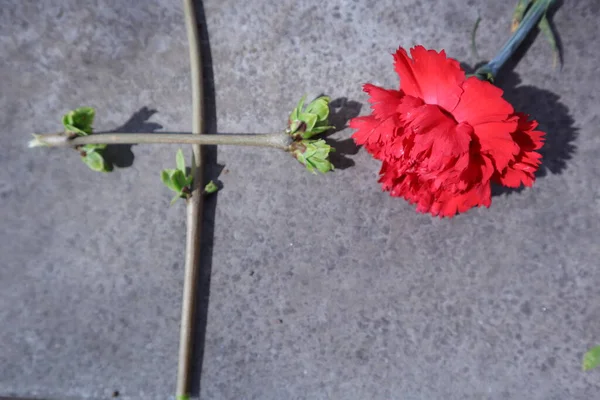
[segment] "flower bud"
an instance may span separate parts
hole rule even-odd
[[[305,107],[304,106],[305,97],[302,98],[295,109],[291,112],[289,119],[289,126],[286,132],[296,139],[308,139],[316,135],[324,132],[332,128],[329,124],[328,118],[329,114],[329,106],[330,98],[326,96],[321,96],[314,100]]]
[[[296,159],[307,168],[307,170],[315,174],[317,170],[322,173],[325,173],[334,170],[334,166],[329,160],[329,153],[336,151],[322,139],[317,140],[303,140],[299,142],[294,142],[291,147],[291,152]]]

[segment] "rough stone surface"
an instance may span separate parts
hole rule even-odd
[[[289,157],[269,150],[218,148],[224,189],[210,202],[208,220],[214,222],[214,237],[204,237],[212,249],[210,291],[202,294],[199,331],[206,329],[200,388],[201,399],[476,399],[579,400],[596,398],[600,390],[599,372],[582,373],[580,363],[584,350],[600,341],[600,223],[600,115],[597,42],[600,8],[597,0],[582,0],[564,5],[553,17],[564,46],[564,69],[552,70],[552,51],[540,35],[514,69],[498,81],[517,108],[535,115],[549,135],[544,172],[533,189],[496,196],[490,209],[476,209],[448,221],[414,213],[413,207],[380,191],[377,180],[378,163],[350,145],[348,128],[330,136],[341,143],[341,169],[326,176],[311,176]],[[139,146],[119,148],[121,168],[108,175],[90,172],[74,155],[62,150],[24,149],[30,132],[58,131],[62,113],[81,104],[98,108],[98,129],[187,131],[191,126],[188,53],[181,4],[176,0],[148,1],[0,0],[0,396],[73,399],[108,399],[118,390],[120,399],[167,399],[174,393],[184,253],[184,204],[168,207],[170,195],[157,178],[160,169],[173,165],[176,146]],[[281,129],[292,106],[303,93],[314,96],[322,92],[339,99],[335,123],[342,127],[346,117],[369,112],[360,85],[366,81],[390,87],[397,85],[390,52],[419,43],[471,64],[478,62],[470,53],[470,31],[478,14],[483,18],[477,38],[481,58],[491,57],[507,36],[514,2],[385,0],[373,1],[210,0],[204,3],[212,56],[215,96],[206,100],[215,108],[218,132],[269,132]]]

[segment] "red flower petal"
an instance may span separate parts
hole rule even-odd
[[[401,127],[396,125],[393,118],[382,120],[372,116],[367,116],[354,118],[350,121],[349,126],[357,131],[351,136],[358,145],[365,145],[366,149],[376,158],[380,158],[385,148],[384,145],[392,142],[400,133]]]
[[[450,117],[442,112],[438,106],[427,104],[413,110],[413,111],[406,127],[410,129],[416,134],[414,152],[419,153],[431,150],[431,157],[434,158],[446,156],[457,156],[468,151],[471,138],[472,128],[463,125],[458,129],[454,120]]]
[[[507,166],[510,161],[514,160],[514,156],[519,153],[519,147],[513,140],[511,133],[515,131],[517,127],[517,121],[513,119],[508,121],[492,122],[481,124],[474,127],[474,132],[481,147],[481,151],[489,154],[492,158],[497,169],[501,171]]]
[[[438,105],[449,111],[453,110],[459,101],[463,91],[460,86],[465,78],[465,74],[456,60],[448,58],[443,50],[439,53],[433,50],[427,50],[422,46],[417,46],[411,49],[412,61],[408,56],[405,50],[400,47],[394,56],[396,71],[400,77],[402,90],[408,95],[422,98],[426,104]]]
[[[454,117],[458,122],[467,122],[473,126],[484,123],[504,120],[514,112],[512,105],[502,98],[503,91],[490,83],[486,81],[482,81],[475,77],[469,77],[462,85],[463,93],[459,102],[455,108],[451,110]]]
[[[419,98],[407,95],[405,95],[401,100],[398,106],[395,111],[400,119],[404,119],[409,118],[412,111],[417,108],[424,104],[423,100]]]
[[[530,151],[539,149],[543,146],[545,133],[541,131],[533,131],[538,125],[537,121],[534,120],[528,121],[528,115],[524,113],[514,113],[518,118],[518,124],[517,131],[512,135],[515,141],[524,151]]]
[[[404,95],[402,92],[395,90],[389,90],[370,84],[365,84],[362,89],[371,96],[369,100],[374,116],[380,119],[385,119],[389,117],[397,115],[396,109],[400,105]]]
[[[509,163],[506,170],[497,172],[494,180],[505,186],[510,187],[531,186],[535,180],[535,173],[541,163],[541,155],[534,151],[542,146],[544,137],[544,133],[539,131],[532,131],[537,125],[537,121],[528,121],[528,115],[521,113],[517,113],[518,122],[518,126],[516,131],[512,133],[512,137],[519,148],[519,152],[515,157],[514,161]]]
[[[373,116],[363,116],[354,118],[349,121],[349,127],[356,130],[352,136],[357,145],[363,145],[370,142],[375,142],[379,140],[380,135],[381,134],[377,133],[377,137],[371,139],[372,136],[374,136],[374,128],[380,124],[381,122]]]

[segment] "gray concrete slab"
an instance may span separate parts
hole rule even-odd
[[[266,150],[218,148],[217,161],[229,171],[221,177],[225,188],[209,205],[211,273],[204,273],[199,330],[206,329],[200,388],[202,399],[593,399],[600,391],[600,373],[581,373],[580,360],[587,347],[600,342],[600,273],[599,108],[597,0],[582,0],[565,5],[553,17],[565,49],[563,71],[552,70],[550,48],[541,36],[500,84],[518,108],[534,114],[549,133],[544,174],[531,190],[496,196],[491,209],[475,210],[447,221],[416,214],[411,206],[380,191],[376,179],[378,164],[363,151],[347,155],[342,169],[326,176],[310,176],[285,155]],[[5,1],[0,1],[0,222],[0,396],[108,399],[118,390],[121,399],[165,399],[174,394],[184,250],[184,205],[168,207],[169,193],[161,187],[158,170],[173,164],[174,146],[120,148],[121,166],[108,176],[91,172],[67,151],[25,150],[29,132],[58,131],[62,113],[81,104],[98,108],[98,129],[189,130],[191,125],[188,54],[180,1]],[[269,132],[279,129],[300,95],[325,93],[348,100],[336,118],[368,112],[361,84],[367,81],[390,87],[397,85],[390,54],[399,45],[425,44],[470,64],[477,62],[469,52],[470,30],[478,14],[483,18],[477,38],[481,57],[491,57],[507,35],[513,2],[466,1],[367,1],[213,0],[204,2],[212,59],[218,132]],[[333,135],[350,154],[347,128]]]

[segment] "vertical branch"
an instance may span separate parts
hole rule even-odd
[[[191,375],[193,340],[193,327],[195,316],[195,303],[200,257],[200,238],[202,217],[203,195],[202,197],[203,163],[202,150],[200,145],[192,145],[193,154],[191,168],[194,179],[192,195],[187,204],[187,229],[184,286],[183,292],[178,371],[177,380],[177,400],[188,400],[191,386]],[[184,9],[190,57],[192,94],[193,102],[193,134],[200,134],[204,133],[203,85],[201,71],[201,58],[195,8],[192,0],[184,0]]]

